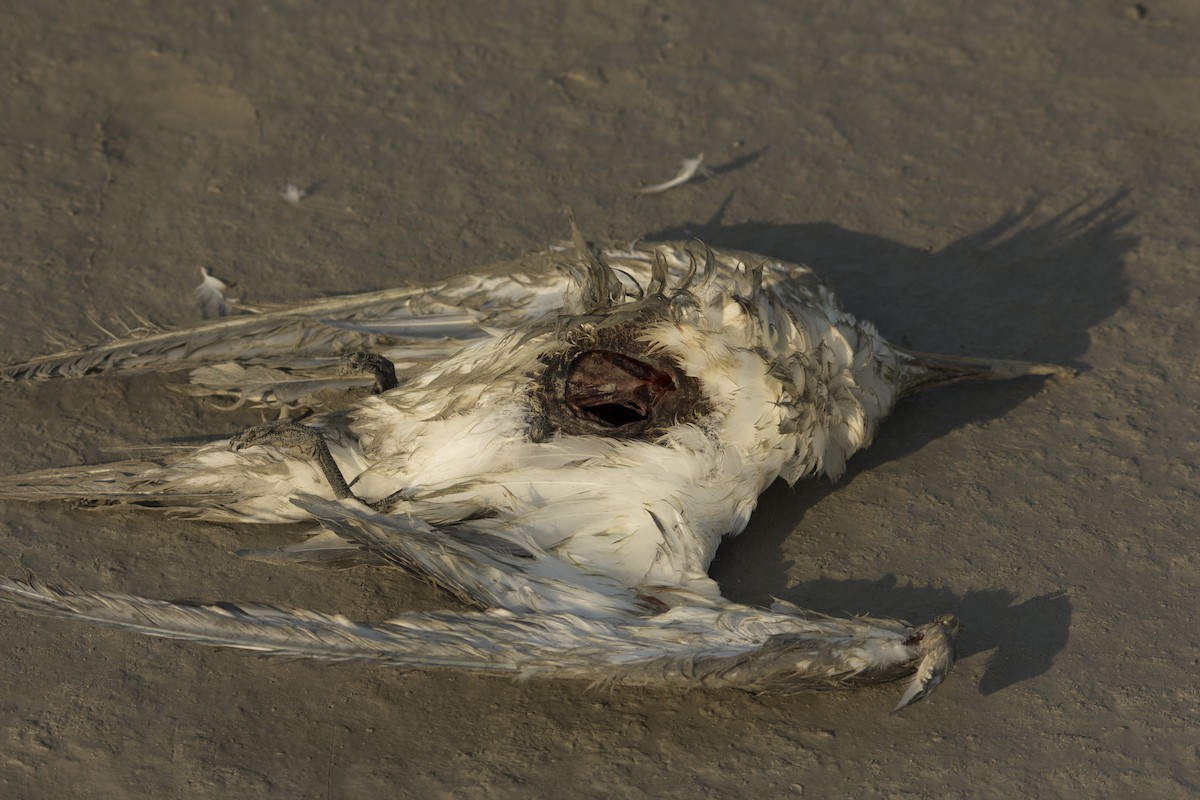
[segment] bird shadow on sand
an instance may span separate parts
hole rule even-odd
[[[758,223],[725,225],[719,220],[655,232],[646,239],[697,239],[717,248],[746,250],[808,265],[838,290],[847,309],[874,323],[892,342],[921,351],[1042,361],[1078,367],[1090,344],[1088,331],[1126,303],[1130,289],[1123,262],[1137,241],[1123,230],[1133,216],[1124,206],[1128,192],[1123,190],[1101,199],[1094,198],[1049,215],[1037,200],[938,250],[928,251],[824,223],[785,225]],[[892,574],[877,580],[792,579],[794,564],[784,557],[784,543],[800,526],[807,510],[875,466],[907,455],[962,426],[1001,417],[1041,389],[1042,379],[950,387],[902,401],[870,449],[850,460],[848,474],[837,484],[813,480],[794,492],[781,482],[766,492],[746,533],[722,546],[711,572],[732,599],[764,606],[775,596],[825,613],[870,613],[905,616],[919,622],[950,609],[965,623],[959,654],[966,656],[995,649],[979,686],[986,695],[1047,671],[1069,636],[1072,603],[1063,592],[1022,600],[1009,588],[986,588],[957,594],[940,587],[899,585]]]

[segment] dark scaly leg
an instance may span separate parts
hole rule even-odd
[[[398,384],[394,364],[382,355],[363,351],[356,351],[345,354],[343,371],[347,373],[366,373],[374,375],[375,381],[372,393],[379,394],[397,388]]]
[[[261,445],[279,448],[316,462],[327,480],[336,499],[346,499],[354,496],[348,484],[337,465],[321,432],[317,429],[289,420],[278,420],[248,429],[230,440],[230,450],[240,451],[248,447]]]

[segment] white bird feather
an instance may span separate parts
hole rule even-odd
[[[262,523],[317,521],[324,533],[271,555],[275,561],[390,564],[426,578],[482,610],[468,613],[405,614],[380,625],[360,625],[335,616],[256,605],[172,603],[17,580],[0,581],[0,599],[29,610],[175,638],[296,656],[630,683],[700,683],[779,692],[864,684],[916,674],[900,705],[922,698],[943,680],[953,662],[958,623],[948,615],[924,626],[871,618],[835,619],[782,604],[765,611],[727,601],[706,572],[721,539],[743,531],[762,491],[777,478],[838,477],[903,392],[957,379],[1056,372],[1045,365],[924,356],[892,347],[869,324],[850,316],[807,268],[752,254],[700,252],[678,242],[593,250],[576,243],[427,287],[344,297],[61,353],[5,367],[0,378],[25,380],[139,369],[192,370],[191,392],[227,402],[327,409],[302,425],[278,423],[188,452],[170,449],[129,462],[42,471],[0,481],[0,499],[71,499],[142,506],[200,519]],[[370,376],[346,376],[340,355],[369,348],[394,362],[399,386],[369,396]]]
[[[696,157],[682,160],[680,170],[673,178],[661,183],[645,186],[639,190],[639,194],[658,194],[686,184],[698,176],[711,178],[715,174],[703,165],[704,156],[702,152]]]
[[[200,266],[202,281],[194,290],[194,296],[201,311],[202,318],[206,319],[229,316],[231,310],[230,303],[224,293],[235,285],[213,274],[206,267]]]

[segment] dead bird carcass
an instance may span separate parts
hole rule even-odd
[[[161,601],[24,580],[0,580],[0,599],[28,610],[136,630],[147,634],[291,656],[625,683],[729,686],[763,693],[879,683],[914,674],[899,706],[921,699],[945,677],[953,662],[958,623],[948,614],[921,626],[876,618],[833,618],[781,603],[768,611],[727,601],[706,572],[721,539],[743,531],[762,491],[777,478],[839,477],[849,456],[869,444],[878,424],[905,393],[956,380],[1059,372],[1045,365],[929,356],[895,347],[845,311],[808,268],[761,256],[676,243],[594,248],[575,243],[432,286],[321,300],[289,309],[217,319],[185,330],[154,333],[5,367],[6,380],[34,380],[128,370],[191,370],[190,392],[227,402],[319,410],[299,423],[284,419],[185,453],[174,450],[140,460],[44,471],[2,480],[0,498],[138,505],[192,518],[268,524],[313,520],[323,529],[307,540],[270,553],[271,560],[333,565],[390,564],[427,578],[480,611],[406,614],[378,624],[353,623],[340,616],[263,605]]]

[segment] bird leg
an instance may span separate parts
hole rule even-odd
[[[278,420],[253,427],[230,439],[230,449],[237,452],[252,446],[271,446],[293,453],[304,459],[315,462],[324,475],[332,490],[335,498],[341,500],[355,497],[336,463],[320,430],[289,420]]]
[[[374,376],[375,383],[372,389],[372,394],[379,394],[399,387],[393,362],[379,354],[363,351],[355,351],[344,355],[344,363],[341,369],[344,374],[370,374]]]

